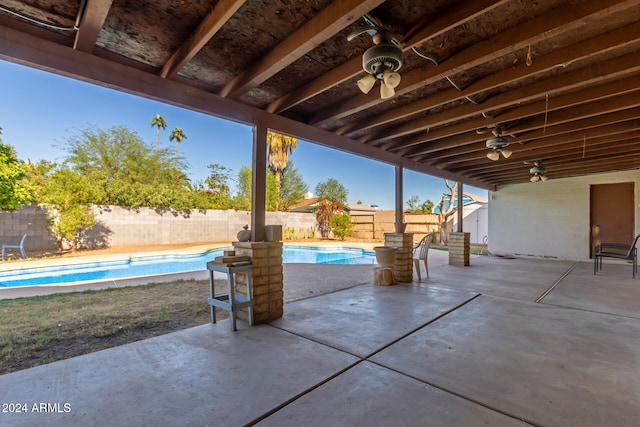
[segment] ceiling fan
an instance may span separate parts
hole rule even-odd
[[[380,94],[381,99],[386,99],[395,95],[395,89],[400,83],[401,77],[397,70],[403,65],[403,52],[401,48],[401,44],[395,39],[395,34],[376,26],[368,26],[355,31],[348,36],[346,40],[350,41],[362,34],[367,33],[372,36],[375,45],[364,52],[362,59],[362,64],[363,68],[368,74],[357,82],[358,87],[363,93],[367,94],[379,79],[381,83]]]
[[[546,175],[546,169],[542,165],[540,161],[535,161],[532,168],[530,170],[531,175],[530,180],[531,182],[546,181],[549,179]],[[532,164],[529,162],[525,162],[525,164]]]
[[[510,158],[512,151],[505,149],[509,144],[510,141],[508,136],[503,135],[505,131],[504,127],[500,125],[491,125],[486,128],[477,130],[477,134],[483,134],[491,132],[495,137],[486,140],[486,147],[492,150],[486,155],[490,160],[497,161],[502,153],[503,158]]]

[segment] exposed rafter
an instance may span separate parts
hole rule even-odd
[[[112,4],[113,0],[88,0],[82,15],[74,43],[74,49],[80,50],[86,52],[92,52],[100,31],[103,27],[104,23]]]
[[[108,0],[7,0],[0,11],[0,58],[232,120],[274,129],[306,140],[409,169],[492,189],[509,183],[529,180],[529,168],[522,162],[543,161],[552,178],[635,168],[640,164],[640,40],[640,2],[636,0],[567,1],[563,0],[497,0],[418,2],[411,0],[330,0],[278,2],[230,0],[203,2],[161,2],[152,7],[146,2],[112,2]],[[362,73],[362,56],[370,41],[347,41],[345,35],[362,29],[370,21],[380,22],[403,43],[402,80],[393,98],[383,100],[377,93],[362,94],[354,83]],[[476,131],[499,125],[505,129],[512,155],[494,162],[486,157],[488,134]],[[432,62],[415,52],[436,57]]]

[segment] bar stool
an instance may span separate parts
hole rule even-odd
[[[211,307],[211,322],[216,324],[216,307],[228,311],[231,322],[232,330],[237,332],[236,323],[236,316],[239,309],[248,308],[248,322],[250,326],[253,325],[253,307],[254,303],[252,296],[251,276],[252,266],[250,263],[237,263],[242,265],[225,264],[217,263],[212,261],[207,263],[207,269],[210,273],[210,296],[207,301]],[[225,273],[227,274],[227,280],[228,290],[226,295],[216,296],[214,288],[214,271]],[[238,273],[244,273],[247,272],[247,296],[236,295],[234,287],[235,283],[234,275]]]

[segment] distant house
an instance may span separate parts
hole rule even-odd
[[[313,212],[317,206],[319,198],[313,197],[311,193],[307,193],[303,199],[289,207],[288,212]],[[377,212],[379,206],[360,203],[356,204],[346,204],[345,210],[353,215]]]
[[[473,244],[482,244],[484,236],[488,236],[488,201],[478,196],[467,193],[463,193],[463,232],[470,232],[470,242]],[[457,215],[452,215],[449,220],[447,226],[450,231],[457,229]],[[450,196],[445,198],[444,206],[444,210],[447,211],[451,203]],[[433,209],[433,213],[439,214],[441,209],[437,206]],[[455,197],[453,203],[454,208],[457,208],[458,199]]]

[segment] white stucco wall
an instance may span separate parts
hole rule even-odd
[[[640,209],[638,205],[640,186],[640,171],[630,171],[561,179],[550,179],[545,182],[517,184],[505,186],[489,195],[489,250],[494,253],[576,260],[587,260],[589,256],[590,234],[590,185],[629,182],[635,182],[635,222],[636,234],[640,232]]]
[[[476,202],[464,206],[463,211],[463,232],[470,232],[470,244],[482,244],[484,236],[488,236],[488,203]],[[453,230],[457,230],[457,215],[453,214]]]

